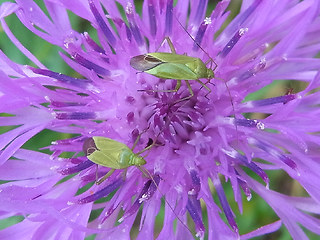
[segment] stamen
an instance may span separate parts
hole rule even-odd
[[[196,51],[199,49],[199,45],[201,45],[202,40],[204,36],[206,30],[208,26],[207,22],[209,21],[206,21],[207,17],[202,23],[199,28],[195,38],[195,41],[193,45],[193,50]],[[211,23],[211,18],[209,18],[210,20]]]
[[[253,1],[253,2],[251,6],[250,6],[241,14],[229,25],[227,30],[226,31],[226,35],[230,36],[229,35],[234,33],[239,27],[240,26],[246,21],[248,17],[252,14],[262,1],[263,0],[257,0]]]
[[[160,180],[161,179],[159,175],[157,174],[153,176],[153,181],[151,183],[150,187],[149,187],[147,192],[145,194],[144,193],[140,199],[137,200],[142,203],[144,201],[149,200],[151,198],[158,188]]]
[[[86,197],[78,200],[77,202],[80,204],[83,204],[95,201],[106,196],[117,189],[118,188],[124,183],[124,179],[121,177],[120,177],[106,187],[98,191],[93,194]]]
[[[76,144],[76,146],[79,142],[81,143],[83,142],[83,138],[82,136],[78,136],[76,137],[65,139],[57,140],[52,142],[51,145],[54,146],[61,145],[59,146],[63,145],[67,145]]]
[[[250,108],[265,106],[274,104],[281,103],[285,104],[297,98],[295,94],[290,94],[288,95],[281,96],[265,99],[253,101],[249,101],[243,104],[245,107],[249,107],[250,105]]]
[[[239,25],[239,21],[242,24],[254,11],[262,1],[263,0],[257,0],[253,1],[252,5],[246,9],[240,17],[237,22]]]
[[[285,155],[281,153],[280,153],[278,149],[276,149],[270,145],[263,142],[259,140],[251,138],[249,138],[248,141],[251,144],[253,144],[264,151],[278,159],[283,162],[291,168],[295,170],[297,170],[297,166],[295,162],[292,159]]]
[[[102,17],[99,13],[99,12],[94,4],[94,2],[93,0],[89,0],[89,4],[91,11],[93,14],[100,28],[105,36],[107,40],[111,46],[114,46],[116,42],[116,39],[110,30],[108,26]]]
[[[127,38],[131,44],[132,38],[132,34],[130,30],[126,24],[125,23],[126,35],[127,33]]]
[[[205,228],[205,227],[202,220],[201,209],[200,201],[198,200],[197,199],[196,195],[189,195],[188,197],[188,201],[186,207],[191,217],[195,224],[196,236],[202,239],[204,238]]]
[[[133,204],[128,211],[126,211],[122,217],[122,218],[119,219],[118,222],[121,222],[126,218],[137,212],[142,203],[149,200],[153,195],[156,191],[160,181],[160,177],[157,173],[156,175],[154,175],[153,179],[156,183],[156,186],[155,184],[152,180],[148,180],[145,184],[139,195]]]
[[[254,49],[251,50],[253,51],[246,52],[246,54],[241,57],[239,55],[239,58],[234,61],[234,64],[239,65],[250,62],[254,59],[258,59],[259,57],[263,56],[265,52],[266,52],[269,47],[269,44],[267,43],[265,43]],[[264,58],[262,58],[259,63],[260,65],[264,63],[266,64],[266,59]]]
[[[193,190],[194,190],[193,194],[196,195],[197,195],[201,188],[201,184],[200,179],[197,172],[195,170],[191,170],[190,173],[190,174],[192,181]]]
[[[50,101],[50,106],[52,107],[59,108],[70,107],[79,106],[83,106],[87,105],[85,103],[75,102],[64,102],[56,101],[52,101],[48,98],[46,97],[47,100]]]
[[[129,27],[138,45],[141,46],[145,43],[144,42],[140,32],[140,29],[136,24],[133,12],[133,7],[131,3],[129,1],[126,8],[126,13],[129,25]]]
[[[238,177],[237,179],[238,183],[243,190],[244,192],[247,197],[247,201],[250,201],[252,197],[252,195],[250,189],[245,181],[244,181]],[[237,175],[237,176],[241,176],[239,174],[235,169],[235,171]]]
[[[234,215],[232,211],[225,195],[224,191],[222,187],[219,178],[216,176],[214,176],[212,177],[213,183],[217,192],[217,194],[223,210],[228,221],[228,222],[233,230],[234,230],[234,232],[238,233],[238,227],[234,218]]]
[[[54,114],[56,119],[65,120],[77,120],[92,119],[96,119],[96,114],[92,112],[55,112]]]
[[[223,57],[225,57],[231,50],[240,39],[248,30],[248,28],[241,28],[232,38],[227,44],[224,48],[220,54]]]
[[[199,2],[196,12],[193,22],[197,25],[199,23],[200,23],[203,18],[207,7],[206,8],[207,4],[207,0],[201,0],[203,1],[199,1]]]
[[[240,119],[236,118],[238,119],[234,119],[235,124],[239,126],[250,127],[255,127],[261,130],[263,130],[265,128],[264,123],[261,122],[261,121],[249,119]]]
[[[267,189],[269,185],[269,179],[266,173],[252,161],[250,163],[248,160],[245,156],[238,153],[237,151],[233,150],[229,151],[224,149],[222,149],[222,151],[232,158],[238,160],[238,161],[246,166],[262,178],[262,179],[266,184]]]
[[[247,184],[247,183],[238,178],[238,182],[241,187],[242,188],[244,192],[247,197],[247,201],[250,201],[252,197],[252,195],[250,189]]]
[[[237,82],[241,82],[246,80],[257,75],[259,73],[266,70],[271,68],[271,67],[275,66],[284,61],[286,61],[286,57],[284,56],[277,57],[273,58],[272,58],[267,61],[265,58],[260,59],[259,63],[254,66],[253,68],[248,70],[239,76],[234,78],[237,79]]]
[[[81,176],[81,180],[84,182],[92,182],[97,180],[106,175],[108,171],[106,169],[105,171],[101,170],[103,171],[98,171],[97,173],[96,171],[86,174],[88,175],[83,175]]]
[[[77,62],[83,66],[90,70],[92,70],[98,74],[102,75],[103,76],[110,76],[110,71],[86,59],[79,54],[77,53],[72,54],[72,56],[75,60]]]
[[[63,43],[64,47],[67,49],[71,48],[69,47],[72,46],[76,46],[80,47],[80,46],[82,43],[81,35],[79,33],[72,31],[66,36],[65,37]]]
[[[123,221],[126,218],[130,216],[136,212],[137,212],[141,205],[143,201],[140,200],[148,190],[151,184],[152,180],[148,180],[144,185],[144,186],[141,191],[137,198],[133,204],[128,211],[126,211],[122,217],[118,220],[119,223]]]
[[[258,64],[257,64],[251,69],[245,72],[238,77],[237,78],[238,82],[244,81],[256,75],[263,70],[265,70],[267,63],[266,59],[264,58],[260,60]],[[269,65],[274,61],[269,61],[268,63]]]
[[[169,35],[170,36],[172,32],[172,28],[173,14],[173,0],[168,0],[167,4],[166,13],[165,27],[165,31],[166,35]]]
[[[109,218],[118,206],[119,205],[114,206],[113,204],[105,213],[104,216],[101,221],[100,224],[101,225]]]
[[[105,51],[93,40],[87,32],[84,32],[83,35],[86,41],[92,49],[96,51],[97,52],[104,54],[105,54]]]
[[[79,164],[75,166],[64,169],[57,171],[59,172],[63,175],[69,175],[74,173],[79,172],[95,164],[91,161],[89,160],[85,160],[87,161],[82,162]]]
[[[157,31],[157,23],[155,13],[154,5],[153,0],[149,0],[148,3],[149,20],[150,27],[150,31],[152,36],[155,36]]]
[[[73,78],[69,76],[59,73],[44,69],[39,69],[31,67],[29,67],[34,73],[50,77],[62,82],[68,84],[79,87],[79,88],[88,89],[92,89],[92,84],[91,86],[92,81],[87,79],[83,79]]]

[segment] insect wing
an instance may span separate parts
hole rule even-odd
[[[130,66],[139,71],[146,71],[155,67],[163,63],[162,61],[154,57],[149,55],[150,54],[147,54],[143,55],[139,55],[131,58],[130,61]]]
[[[150,58],[153,57],[159,61],[163,62],[172,63],[185,64],[191,62],[197,61],[199,59],[197,58],[191,57],[186,55],[182,55],[170,53],[164,52],[156,52],[152,53],[147,54]]]
[[[107,152],[113,151],[118,152],[124,149],[129,149],[128,146],[122,143],[109,138],[103,137],[99,137],[95,136],[97,137],[93,137],[95,144],[100,151]]]
[[[187,80],[193,80],[198,79],[197,75],[189,68],[186,65],[177,63],[163,63],[154,68],[144,72],[151,74],[160,78],[167,79]]]
[[[91,155],[87,156],[88,159],[97,164],[103,166],[108,167],[114,169],[120,169],[122,168],[118,161],[118,158],[113,156],[115,155],[113,154],[105,154],[105,153],[98,150],[94,152]]]
[[[107,167],[117,169],[122,169],[123,167],[120,163],[120,157],[122,152],[125,151],[131,151],[125,144],[118,142],[108,138],[102,137],[93,137],[92,140],[94,141],[94,145],[91,143],[92,146],[85,151],[87,158],[97,164]]]

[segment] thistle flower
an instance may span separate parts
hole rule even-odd
[[[319,74],[320,61],[316,57],[319,46],[319,0],[292,1],[244,1],[238,14],[226,27],[222,27],[228,16],[228,0],[220,1],[212,12],[206,17],[207,1],[190,1],[190,10],[188,1],[144,1],[141,16],[136,13],[133,1],[101,1],[96,0],[66,1],[44,1],[48,16],[31,0],[16,0],[15,3],[2,3],[0,10],[1,24],[4,31],[21,52],[31,60],[33,66],[19,65],[0,52],[1,73],[1,111],[6,114],[1,117],[1,126],[14,126],[1,135],[0,179],[8,181],[0,186],[1,220],[22,215],[21,221],[0,231],[0,239],[82,239],[93,234],[98,239],[128,239],[136,234],[138,239],[191,239],[195,237],[202,239],[247,239],[275,231],[283,224],[294,239],[308,239],[303,228],[320,235],[320,222],[314,215],[319,213],[320,190],[318,184],[320,180],[319,149]],[[210,93],[196,81],[189,81],[194,96],[184,101],[179,101],[191,93],[184,81],[177,92],[165,91],[175,89],[177,81],[173,79],[161,79],[146,73],[138,73],[129,64],[131,57],[152,52],[171,52],[168,44],[162,40],[169,35],[178,54],[197,57],[206,62],[212,58],[215,77],[208,82],[203,81],[211,91]],[[144,174],[135,166],[117,170],[99,185],[93,183],[112,169],[92,163],[83,153],[84,142],[95,136],[106,137],[126,145],[136,153],[155,144],[142,155],[147,162],[144,166],[150,175]],[[60,57],[81,77],[77,78],[48,69],[18,41],[6,23],[6,17],[14,13],[26,28],[51,44],[61,48]],[[238,227],[237,219],[229,203],[236,203],[244,217],[242,195],[250,202],[252,191],[262,198],[273,210],[279,219],[249,233],[244,232]],[[308,83],[305,89],[264,99],[246,101],[248,95],[280,79],[291,79]],[[48,147],[51,154],[26,149],[23,145],[44,129],[75,135],[69,138],[57,140]],[[305,190],[306,195],[292,196],[276,191],[275,186],[281,184],[270,177],[271,172],[285,172]],[[91,23],[97,34],[97,39],[87,32],[80,33],[72,29],[67,10]],[[164,207],[163,228],[157,226],[156,217]],[[229,182],[233,191],[233,200],[224,193],[231,187],[222,181]],[[134,221],[140,221],[138,233],[133,233]],[[207,220],[201,211],[206,207]],[[72,157],[64,157],[66,152]]]

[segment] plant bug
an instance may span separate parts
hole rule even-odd
[[[145,158],[139,155],[146,151],[151,149],[155,144],[156,146],[156,141],[153,141],[153,143],[137,153],[132,152],[140,139],[141,133],[137,138],[132,148],[130,148],[126,145],[122,143],[112,139],[104,137],[96,136],[86,139],[83,145],[83,150],[88,159],[97,164],[107,167],[112,169],[107,173],[100,179],[95,184],[100,184],[104,181],[117,169],[125,169],[131,166],[135,166],[146,176],[151,179],[162,196],[164,196],[161,192],[156,182],[149,171],[141,166],[146,164]],[[175,213],[174,209],[168,201],[164,198],[169,207],[173,212],[177,218],[188,231],[192,234],[190,230],[182,220]]]
[[[98,184],[102,183],[105,180],[117,169],[125,169],[131,166],[136,166],[145,174],[145,169],[140,166],[146,164],[145,159],[139,155],[150,149],[154,146],[154,143],[137,153],[134,153],[133,150],[140,138],[139,135],[131,149],[126,145],[122,143],[109,138],[103,137],[95,136],[87,139],[86,140],[83,145],[83,150],[88,159],[93,162],[99,165],[107,167],[112,169],[108,173],[96,182]]]
[[[235,109],[230,90],[227,84],[223,79],[215,77],[214,71],[215,71],[218,65],[191,35],[176,17],[176,19],[180,25],[199,48],[206,54],[209,59],[204,63],[200,58],[192,57],[185,55],[177,54],[170,37],[165,37],[161,44],[166,40],[172,53],[164,52],[157,52],[140,55],[130,58],[130,66],[141,72],[145,72],[154,76],[164,79],[169,79],[178,80],[175,89],[169,90],[150,90],[156,92],[176,92],[180,89],[182,80],[186,82],[190,95],[179,100],[175,103],[190,99],[194,96],[194,94],[189,81],[195,80],[208,90],[208,92],[205,97],[211,93],[211,89],[205,85],[213,78],[219,79],[223,81],[228,92],[235,117],[236,119]],[[207,68],[207,63],[213,63],[216,66]],[[207,82],[204,83],[199,79],[206,78]],[[234,126],[238,135],[237,125]],[[206,17],[205,21],[209,21]],[[237,143],[238,141],[238,136],[237,137]]]
[[[214,71],[216,67],[213,69],[205,67],[210,62],[214,62],[212,58],[211,58],[205,63],[199,58],[189,56],[185,55],[177,54],[172,42],[169,37],[165,37],[163,41],[167,41],[170,47],[171,53],[165,52],[157,52],[140,55],[130,58],[130,66],[139,71],[144,72],[163,79],[173,79],[178,80],[175,89],[171,90],[163,90],[163,92],[176,92],[180,89],[182,80],[186,82],[190,95],[186,97],[179,100],[179,102],[190,99],[194,94],[189,81],[194,80],[201,84],[205,88],[209,91],[206,96],[211,92],[211,89],[206,86],[206,83],[204,83],[199,79],[205,78],[209,80],[214,78]]]

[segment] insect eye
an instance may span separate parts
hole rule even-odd
[[[93,138],[87,138],[84,142],[83,147],[83,151],[87,157],[88,156],[91,155],[93,152],[97,150],[97,147]]]

